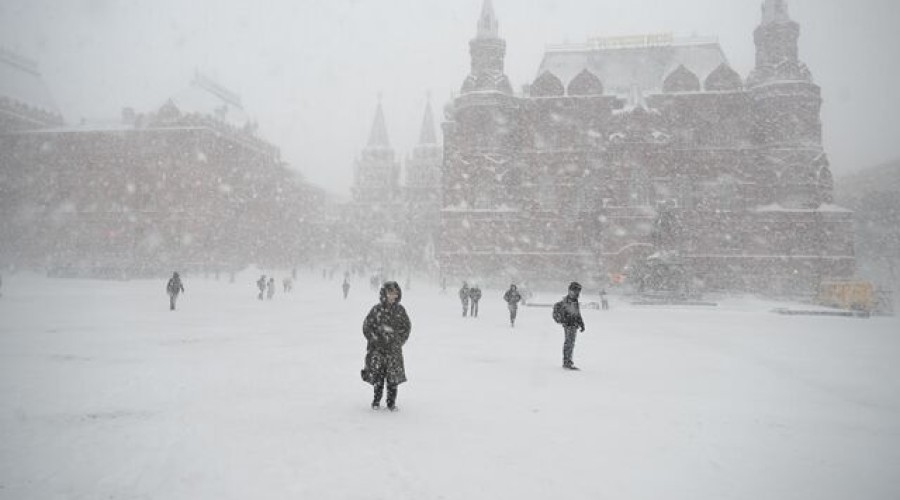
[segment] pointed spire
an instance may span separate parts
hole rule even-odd
[[[432,145],[437,144],[437,138],[435,132],[434,120],[429,94],[429,98],[427,102],[420,135],[419,145]]]
[[[381,98],[381,94],[379,94],[378,103],[375,117],[373,123],[368,142],[368,147],[390,147],[387,131],[386,123],[382,107]]]
[[[787,0],[765,0],[762,9],[763,17],[762,24],[778,24],[790,22],[791,20],[789,16]]]
[[[478,39],[495,39],[499,38],[498,20],[495,14],[491,0],[484,0],[481,16],[478,23],[477,36]]]

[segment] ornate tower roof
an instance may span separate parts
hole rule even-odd
[[[504,63],[506,44],[504,40],[499,37],[499,24],[491,0],[484,0],[482,11],[477,27],[476,37],[470,41],[471,70],[462,87],[462,92],[467,93],[475,91],[497,91],[512,95],[512,88],[507,77],[504,72]]]
[[[436,135],[433,115],[430,98],[426,104],[425,113],[423,119],[422,126],[420,134],[419,145],[436,145],[438,141]]]
[[[498,20],[495,14],[491,0],[484,0],[481,16],[478,23],[477,32],[477,39],[499,39],[499,25]]]
[[[811,82],[811,76],[806,66],[799,59],[798,43],[800,32],[800,26],[789,18],[787,0],[765,0],[762,6],[762,16],[761,23],[754,32],[754,39],[756,46],[756,65],[748,79],[748,87],[754,87],[775,81],[796,81]]]
[[[762,21],[763,24],[776,24],[791,22],[788,11],[788,5],[786,0],[765,0],[765,1],[762,7],[763,16]]]
[[[379,99],[373,123],[368,140],[367,147],[372,148],[390,148],[390,144],[388,136],[386,124],[380,96]]]

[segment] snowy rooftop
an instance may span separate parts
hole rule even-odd
[[[48,88],[41,76],[36,63],[5,49],[0,46],[0,96],[8,98],[53,114],[60,114]]]
[[[193,113],[215,117],[236,128],[242,128],[251,123],[251,119],[242,106],[240,96],[226,89],[205,76],[197,74],[189,87],[171,98],[171,100],[181,113],[186,114]]]
[[[583,70],[587,69],[599,77],[607,93],[623,96],[628,96],[634,86],[648,93],[661,92],[664,79],[670,72],[683,65],[697,76],[702,81],[715,69],[728,61],[716,38],[676,38],[668,34],[593,39],[586,43],[548,46],[537,74],[550,71],[566,85]]]

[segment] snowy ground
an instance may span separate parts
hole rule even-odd
[[[48,279],[23,275],[4,276],[0,312],[0,499],[552,499],[898,499],[900,491],[900,320],[889,318],[864,319],[778,316],[768,311],[779,304],[747,299],[725,301],[717,308],[628,306],[612,297],[612,312],[584,311],[588,331],[578,337],[575,359],[582,372],[561,370],[562,335],[547,309],[522,308],[517,329],[509,329],[500,290],[485,290],[480,319],[462,319],[454,296],[423,285],[403,292],[414,330],[405,350],[409,382],[400,387],[399,413],[369,411],[371,388],[358,379],[365,347],[359,326],[376,296],[357,280],[347,302],[340,298],[339,282],[306,276],[292,296],[278,293],[273,301],[257,302],[253,275],[241,275],[237,284],[185,277],[187,292],[175,313],[169,311],[162,281],[113,282]]]

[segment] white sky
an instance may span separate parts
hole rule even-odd
[[[188,85],[197,68],[242,96],[245,109],[260,123],[260,135],[281,148],[285,160],[314,183],[341,195],[349,193],[355,156],[365,144],[379,92],[382,96],[391,140],[401,158],[415,145],[428,90],[437,116],[469,71],[468,41],[474,36],[481,0],[125,0],[0,0],[0,44],[37,60],[66,120],[117,118],[123,105],[150,112]],[[900,157],[900,130],[896,117],[900,108],[900,52],[894,31],[900,23],[900,3],[895,0],[789,0],[792,17],[801,24],[800,52],[823,90],[825,146],[837,175]],[[494,0],[502,37],[507,41],[507,72],[516,90],[533,79],[547,43],[584,41],[586,37],[661,32],[718,36],[730,63],[746,78],[755,58],[752,31],[759,22],[761,0]]]

